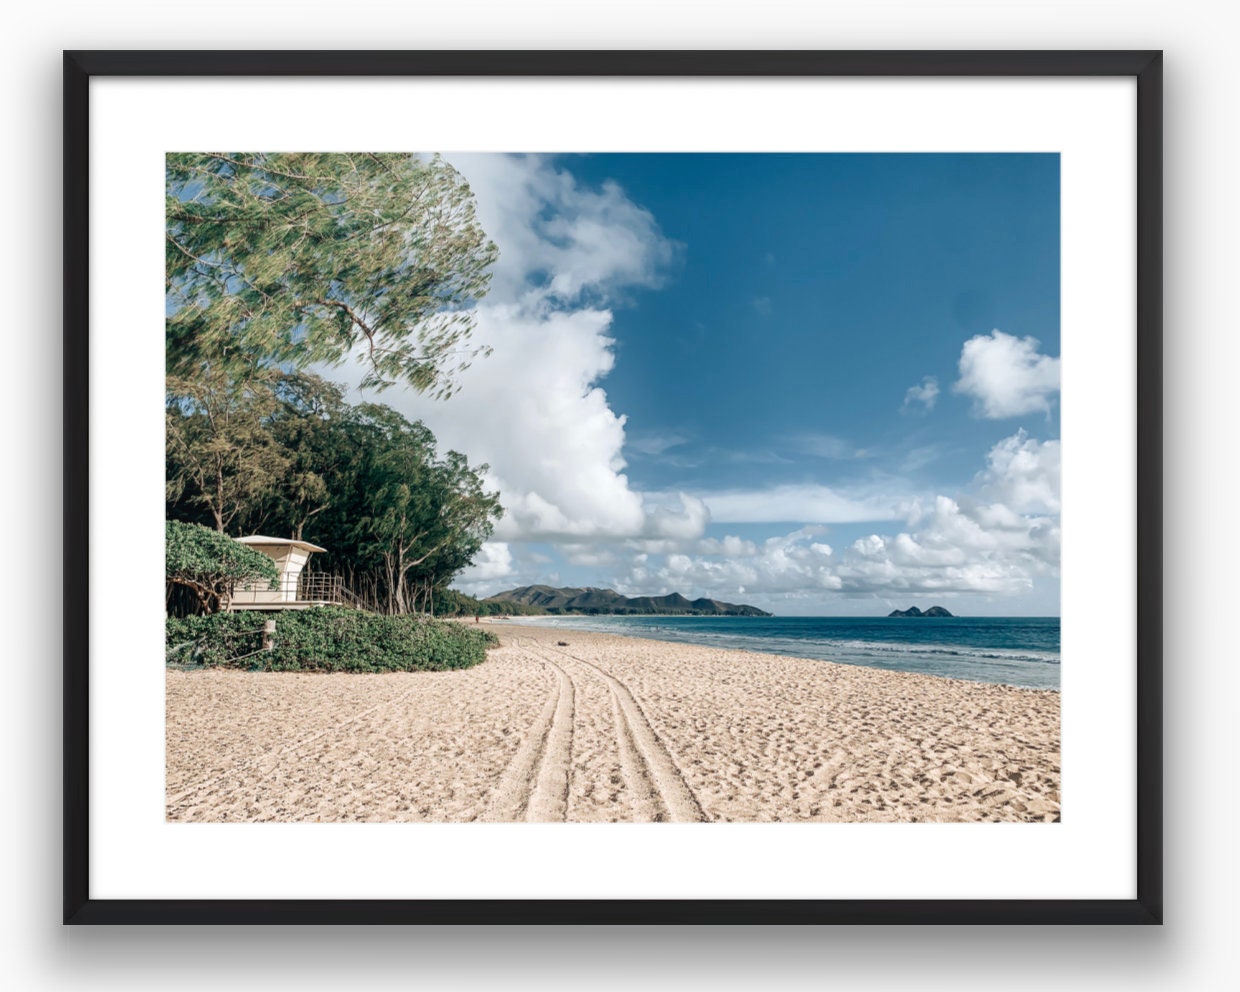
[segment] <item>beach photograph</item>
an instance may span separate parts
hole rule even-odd
[[[454,153],[446,152],[179,152],[166,155],[165,818],[171,822],[627,823],[734,822],[1060,823],[1060,157],[1055,154]]]

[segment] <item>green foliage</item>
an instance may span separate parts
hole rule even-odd
[[[334,606],[278,613],[272,651],[260,651],[235,663],[235,667],[268,671],[339,672],[434,671],[468,668],[485,660],[486,649],[499,643],[493,633],[456,623],[417,616],[386,616]],[[270,615],[246,611],[166,620],[166,646],[173,657],[209,666],[228,666],[232,658],[254,651],[261,645],[261,624]]]
[[[445,587],[472,560],[502,513],[497,496],[483,489],[485,465],[473,466],[456,451],[438,455],[434,436],[421,422],[411,422],[392,409],[378,404],[347,405],[338,388],[310,374],[284,374],[268,379],[274,403],[258,427],[282,460],[281,474],[268,482],[260,466],[241,472],[267,449],[251,444],[246,455],[228,454],[237,470],[221,471],[227,504],[224,515],[234,533],[264,532],[307,539],[328,549],[312,561],[315,568],[339,574],[368,607],[387,613],[433,611],[432,590]],[[168,516],[218,525],[215,477],[209,472],[201,485],[190,468],[191,454],[173,459],[171,438],[189,436],[188,426],[170,426]],[[185,413],[185,404],[169,403],[169,425],[200,415]],[[203,439],[204,453],[191,456],[213,465],[210,439]],[[202,418],[204,423],[224,424],[225,417]]]
[[[169,661],[210,667],[225,666],[233,659],[261,649],[264,615],[247,611],[166,618],[166,654]],[[235,663],[237,667],[245,667],[258,656]]]
[[[437,459],[433,434],[420,423],[411,423],[390,408],[365,404],[356,410],[357,428],[365,458],[359,466],[359,504],[353,536],[359,553],[370,558],[386,593],[385,610],[400,613],[417,608],[430,609],[428,598],[435,585],[450,580],[471,561],[502,512],[495,494],[484,492],[480,475],[488,466],[470,467],[464,457],[455,451]]]
[[[438,156],[428,161],[404,154],[345,154],[175,153],[166,157],[166,326],[169,375],[195,378],[207,362],[238,359],[270,366],[302,368],[311,363],[339,364],[356,348],[368,361],[367,385],[384,386],[399,380],[441,398],[455,390],[455,375],[486,348],[469,347],[474,304],[487,290],[497,251],[476,221],[473,196],[463,178]]]
[[[233,583],[244,581],[269,580],[273,589],[278,579],[278,572],[272,559],[222,534],[199,525],[167,520],[166,525],[166,580],[169,584],[190,588],[207,613],[219,609]]]
[[[307,525],[340,500],[329,485],[357,455],[341,437],[342,418],[347,417],[350,409],[344,401],[342,388],[315,375],[298,374],[284,376],[279,385],[280,410],[271,423],[272,436],[289,461],[284,478],[261,509],[263,516],[278,521],[278,526],[294,537],[301,538]]]
[[[221,533],[238,518],[250,515],[275,491],[290,472],[293,454],[280,444],[271,429],[280,407],[277,391],[284,377],[278,370],[216,362],[203,368],[196,377],[167,376],[166,383],[166,496],[172,502],[183,502],[207,512],[210,523]]]

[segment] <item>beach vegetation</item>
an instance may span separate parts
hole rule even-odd
[[[499,642],[492,632],[459,623],[417,615],[389,616],[339,606],[283,611],[276,618],[270,649],[263,649],[262,623],[252,613],[240,612],[166,619],[166,646],[170,657],[207,667],[228,667],[264,671],[345,672],[441,671],[468,668],[485,660],[487,648]]]

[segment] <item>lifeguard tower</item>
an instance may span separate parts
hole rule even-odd
[[[351,602],[352,598],[343,587],[343,579],[338,576],[303,572],[311,554],[327,550],[305,541],[256,535],[234,539],[273,559],[278,573],[277,587],[273,589],[263,579],[234,586],[228,606],[229,611],[246,610],[269,611],[305,608]]]

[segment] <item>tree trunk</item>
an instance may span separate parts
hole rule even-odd
[[[386,585],[387,613],[391,614],[395,612],[396,593],[395,584],[394,563],[390,553],[384,552],[384,560],[387,580]]]
[[[222,466],[217,461],[216,475],[216,485],[217,491],[215,504],[210,508],[215,519],[217,531],[222,534],[226,531],[223,516],[224,494],[225,489],[224,484]]]

